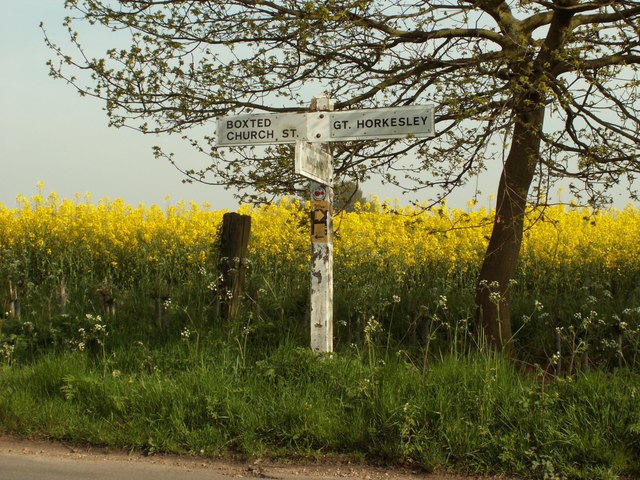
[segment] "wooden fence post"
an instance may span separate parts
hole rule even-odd
[[[66,286],[63,278],[60,282],[59,294],[58,297],[59,313],[63,316],[66,312],[66,308],[68,297],[66,290]]]
[[[114,287],[112,283],[111,283],[106,277],[96,291],[101,301],[103,309],[105,316],[110,317],[115,316],[115,298]]]
[[[18,291],[17,286],[13,282],[9,281],[9,318],[18,319],[20,318],[20,301],[18,295]]]
[[[155,291],[153,292],[155,319],[156,325],[160,331],[164,331],[168,328],[170,321],[170,312],[171,288],[170,283],[160,278],[157,281]]]
[[[242,298],[247,267],[247,256],[248,244],[251,227],[251,217],[232,212],[224,213],[220,244],[220,262],[221,278],[219,294],[220,315],[225,319],[234,319],[238,314]]]

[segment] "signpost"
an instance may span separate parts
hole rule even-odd
[[[217,134],[219,146],[265,145],[270,144],[295,143],[295,172],[310,179],[311,213],[311,322],[311,348],[318,352],[333,352],[333,230],[332,215],[333,193],[333,162],[329,142],[345,141],[395,139],[411,137],[420,138],[435,136],[433,106],[410,106],[333,112],[333,103],[326,94],[312,99],[309,113],[255,114],[222,117],[218,119]]]

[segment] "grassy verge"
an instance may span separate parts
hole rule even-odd
[[[222,342],[202,341],[194,354],[183,342],[152,350],[136,347],[116,352],[107,358],[93,358],[84,351],[44,356],[29,364],[0,366],[0,432],[84,442],[155,452],[189,453],[216,456],[237,451],[250,457],[343,455],[375,462],[413,464],[428,470],[453,470],[472,473],[508,473],[533,478],[607,479],[640,475],[640,375],[621,369],[608,374],[594,373],[546,383],[524,376],[498,355],[445,357],[424,369],[397,355],[382,359],[353,352],[320,359],[307,349],[284,345],[269,353],[239,351]]]

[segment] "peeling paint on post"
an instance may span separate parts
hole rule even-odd
[[[322,185],[311,181],[311,193],[312,199],[322,191],[328,200],[311,200],[311,289],[310,293],[311,345],[312,350],[318,352],[333,352],[333,229],[331,213],[331,206],[333,193],[331,187]]]
[[[311,209],[311,254],[310,327],[311,347],[314,352],[333,352],[333,224],[332,219],[333,189],[331,184],[324,185],[315,181],[310,181]],[[332,101],[326,96],[317,96],[311,103],[311,111],[329,111],[333,109]],[[330,149],[329,144],[322,144],[322,148]]]

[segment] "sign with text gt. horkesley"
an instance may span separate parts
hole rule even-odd
[[[434,107],[430,105],[424,106],[408,106],[331,112],[329,116],[330,120],[330,131],[329,135],[330,141],[373,140],[413,137],[431,137],[435,135],[434,124]]]

